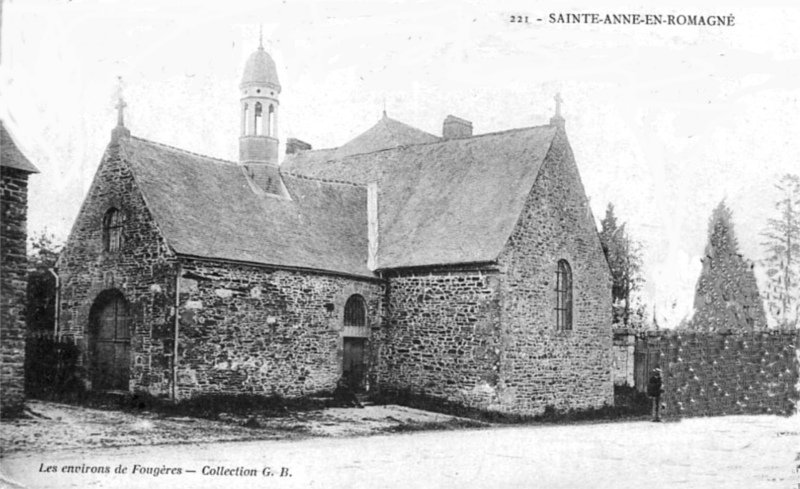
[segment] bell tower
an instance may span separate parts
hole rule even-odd
[[[241,134],[240,141],[239,164],[244,167],[246,173],[258,187],[266,193],[280,195],[282,186],[278,168],[279,143],[278,134],[278,117],[280,86],[274,61],[264,49],[262,41],[257,50],[250,56],[246,64],[240,87]]]

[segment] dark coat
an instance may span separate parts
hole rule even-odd
[[[647,388],[647,392],[648,396],[653,397],[658,397],[664,392],[663,386],[662,379],[660,374],[654,374],[650,377]]]
[[[341,407],[356,407],[361,408],[363,407],[355,393],[344,379],[340,379],[337,383],[337,386],[333,394],[334,400],[334,405]]]

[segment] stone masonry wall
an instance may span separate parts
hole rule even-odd
[[[505,270],[503,289],[504,351],[501,366],[505,402],[502,409],[523,413],[540,413],[549,405],[559,409],[600,407],[605,404],[613,404],[611,305],[611,279],[596,228],[571,150],[563,132],[558,131],[513,233],[498,261]],[[556,331],[555,295],[557,262],[563,259],[568,262],[572,271],[573,323],[571,331]]]
[[[387,313],[388,323],[384,330],[381,364],[378,375],[381,387],[388,390],[407,389],[413,393],[442,398],[472,406],[487,409],[498,402],[496,388],[499,378],[500,354],[499,275],[496,270],[446,271],[422,271],[391,278],[387,295]]]
[[[27,281],[27,256],[26,252],[27,230],[27,173],[9,167],[0,167],[0,224],[2,232],[0,236],[0,263],[2,267],[0,297],[0,333],[2,352],[0,370],[0,385],[2,389],[0,396],[0,415],[12,414],[21,410],[24,399],[25,304]]]
[[[130,391],[144,390],[154,394],[168,394],[171,389],[171,371],[173,335],[174,294],[176,271],[176,261],[163,239],[151,214],[148,210],[129,167],[120,157],[117,145],[112,143],[107,150],[59,260],[59,274],[61,278],[61,318],[59,327],[62,336],[74,339],[83,351],[83,365],[88,367],[89,316],[92,305],[101,292],[114,288],[122,293],[129,304],[132,320],[130,358],[131,368]],[[102,226],[104,214],[112,207],[119,209],[125,216],[121,249],[115,253],[103,251]],[[91,387],[89,372],[85,372],[87,387]]]
[[[379,346],[383,287],[379,282],[307,272],[191,260],[184,262],[180,290],[179,386],[181,397],[210,392],[276,394],[291,397],[334,388],[342,372],[343,336],[358,333],[368,339],[369,365],[376,365]],[[343,329],[343,315],[345,302],[353,294],[363,295],[367,305],[367,327],[359,332]]]
[[[646,345],[657,350],[661,354],[650,356],[661,366],[665,392],[662,401],[666,405],[665,416],[700,416],[751,413],[790,414],[795,412],[797,399],[798,365],[797,355],[798,337],[796,332],[764,332],[732,334],[678,332],[666,332],[659,337],[648,337]],[[648,366],[648,372],[656,366]]]

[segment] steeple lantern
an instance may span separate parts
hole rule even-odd
[[[268,193],[279,194],[281,185],[278,169],[279,142],[278,135],[278,117],[280,86],[274,61],[264,49],[262,44],[248,59],[240,85],[241,123],[240,148],[240,165],[244,166],[247,173],[260,188]]]

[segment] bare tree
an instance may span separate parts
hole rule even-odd
[[[780,329],[797,329],[800,316],[800,175],[785,174],[775,186],[780,193],[780,198],[775,204],[779,217],[768,220],[766,229],[760,234],[768,240],[763,243],[767,255],[763,262],[769,279],[765,295],[768,310]]]

